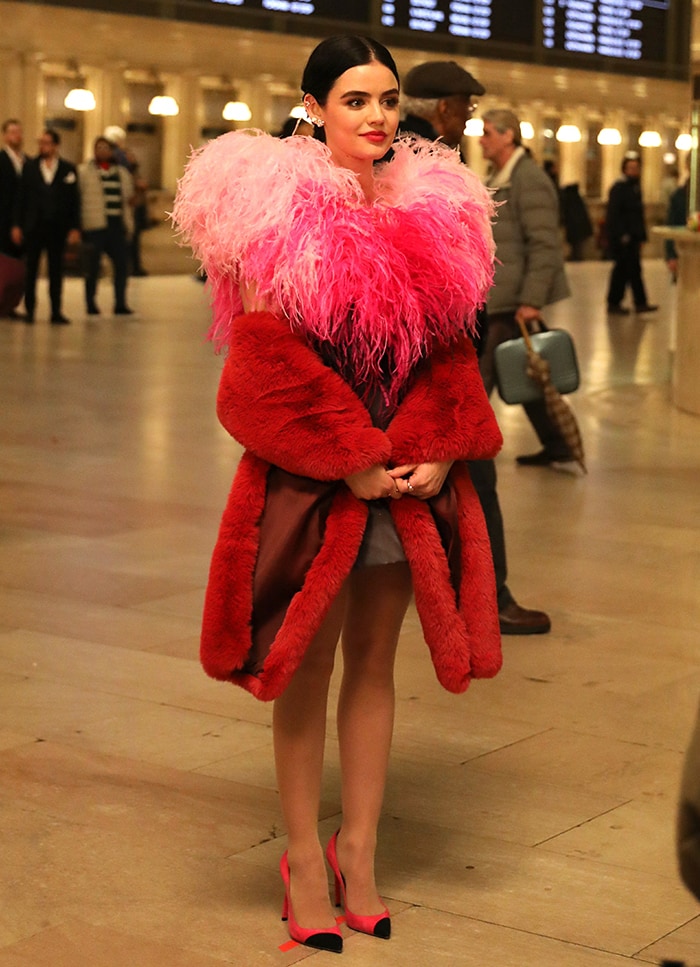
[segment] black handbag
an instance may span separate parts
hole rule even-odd
[[[529,343],[531,350],[549,362],[551,382],[560,394],[567,394],[576,390],[581,382],[574,343],[569,333],[561,329],[550,329],[530,334],[523,324],[519,324],[525,331],[522,337],[499,343],[494,352],[494,364],[498,393],[506,404],[521,404],[535,401],[543,397],[542,385],[527,374]]]

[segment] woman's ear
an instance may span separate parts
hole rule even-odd
[[[309,120],[314,126],[319,127],[323,126],[325,122],[320,116],[320,106],[313,95],[306,95],[303,102],[306,113]]]

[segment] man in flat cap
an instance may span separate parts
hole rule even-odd
[[[432,141],[439,138],[450,147],[459,150],[466,123],[477,107],[473,99],[485,93],[484,87],[469,73],[453,61],[437,61],[420,64],[405,75],[402,94],[403,119],[399,130],[405,134],[415,134]],[[546,613],[521,607],[515,600],[507,584],[507,566],[503,520],[496,488],[496,470],[494,460],[469,461],[470,474],[481,504],[489,535],[496,579],[501,634],[519,635],[547,633],[552,625]]]
[[[453,148],[459,148],[466,123],[477,107],[474,98],[485,94],[485,88],[468,72],[453,61],[434,61],[420,64],[408,72],[404,79],[402,98],[406,119],[401,124],[401,131],[414,133],[431,140],[440,137],[444,143]]]

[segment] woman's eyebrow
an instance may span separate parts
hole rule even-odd
[[[359,91],[348,91],[341,95],[341,97],[359,97],[357,96],[367,97],[371,96],[369,92]],[[398,88],[393,88],[382,93],[382,97],[386,96],[390,94],[398,94],[399,92]]]

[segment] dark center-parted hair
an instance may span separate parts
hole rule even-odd
[[[389,69],[393,74],[399,88],[399,74],[394,60],[388,49],[372,38],[354,35],[336,35],[323,40],[311,53],[302,76],[301,89],[304,95],[311,94],[321,106],[325,105],[331,90],[339,77],[349,69],[376,61]],[[314,136],[324,141],[323,128],[315,128]]]

